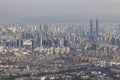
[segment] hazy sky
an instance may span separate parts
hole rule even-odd
[[[83,14],[94,14],[111,15],[120,15],[120,0],[0,0],[0,14],[5,14],[3,13],[10,14],[8,13],[12,14],[16,14],[33,15],[39,15],[43,16],[56,15],[65,15],[69,14],[67,15]]]

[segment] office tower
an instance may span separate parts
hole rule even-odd
[[[119,38],[115,37],[112,37],[111,42],[112,45],[119,45]]]
[[[19,46],[22,47],[23,47],[23,40],[20,40]]]
[[[94,21],[90,20],[90,33],[89,40],[92,41],[93,41],[93,22]]]
[[[17,47],[20,47],[20,40],[18,40],[20,39],[16,40],[17,44]]]
[[[32,39],[31,42],[32,43],[31,47],[33,50],[36,46],[36,40]]]
[[[99,33],[99,26],[98,19],[96,19],[96,34],[98,37]]]
[[[94,35],[93,34],[93,22],[94,21],[90,20],[90,36]]]
[[[37,44],[40,48],[42,45],[42,37],[38,37],[37,40]]]
[[[17,47],[23,47],[23,39],[20,39],[16,40],[16,43]]]

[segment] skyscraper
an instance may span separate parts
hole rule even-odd
[[[94,21],[90,20],[90,33],[89,40],[92,41],[93,41],[93,22]]]
[[[42,47],[42,37],[38,37],[37,40],[37,45],[40,47]]]
[[[93,22],[94,21],[90,20],[90,34],[92,37],[93,33]]]
[[[96,19],[96,36],[100,35],[99,34],[99,26],[98,19]]]

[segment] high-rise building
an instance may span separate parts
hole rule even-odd
[[[90,20],[90,31],[89,40],[92,41],[93,41],[93,22],[94,21]]]
[[[97,41],[97,37],[99,34],[99,26],[98,19],[96,19],[96,30],[94,30],[93,26],[93,22],[94,21],[90,20],[90,29],[89,40],[92,41]]]
[[[90,36],[94,35],[93,34],[93,22],[94,21],[90,20]]]
[[[38,37],[37,40],[37,44],[40,48],[42,45],[42,37]]]
[[[96,19],[96,34],[98,37],[99,33],[99,26],[98,19]]]

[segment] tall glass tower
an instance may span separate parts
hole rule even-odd
[[[96,19],[96,34],[98,37],[99,33],[99,26],[98,19]]]
[[[89,40],[92,41],[93,41],[93,22],[94,21],[90,20],[90,33]]]

